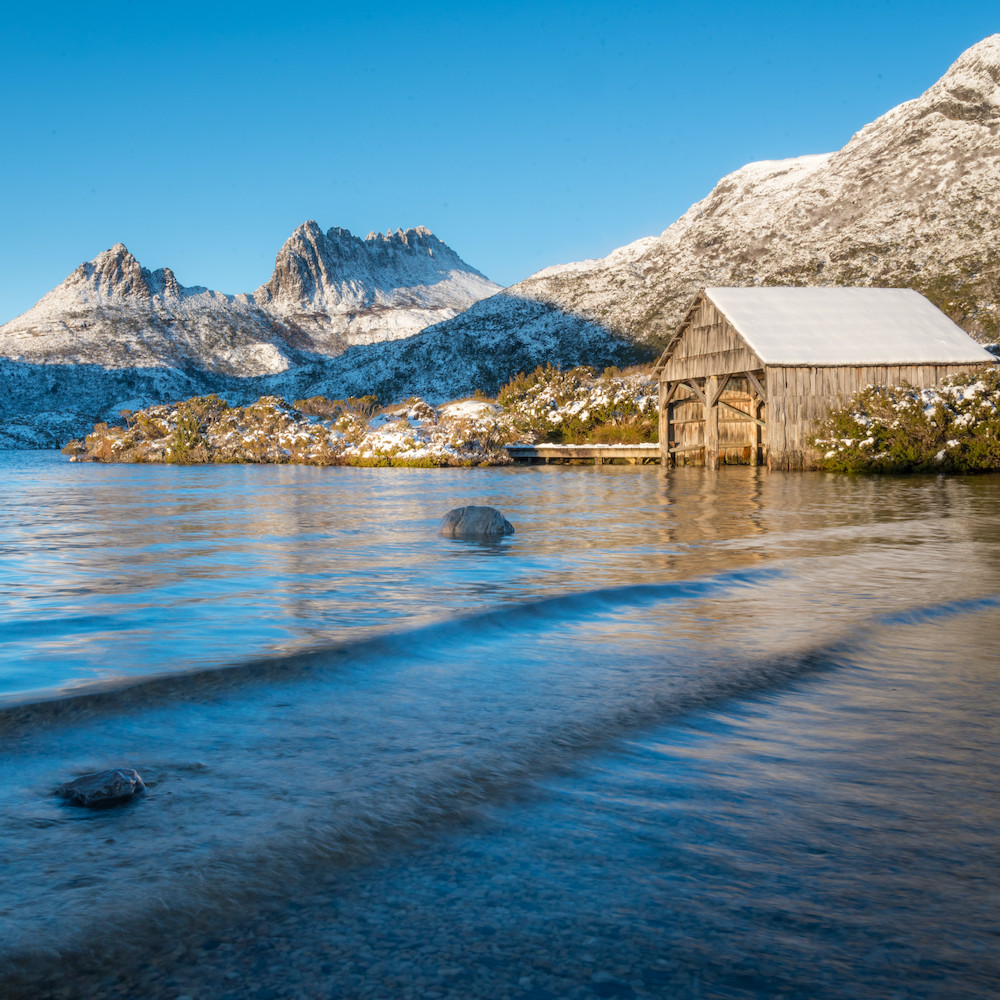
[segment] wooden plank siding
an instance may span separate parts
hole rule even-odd
[[[702,378],[714,375],[744,372],[764,368],[762,363],[717,309],[708,301],[702,300],[695,310],[688,324],[674,345],[674,350],[662,370],[661,378],[667,381],[684,378]]]
[[[892,386],[907,383],[917,386],[931,386],[947,375],[974,369],[975,365],[878,365],[874,366],[806,367],[767,367],[769,406],[769,418],[766,431],[766,441],[772,468],[799,469],[815,466],[819,453],[809,448],[808,440],[831,409],[844,404],[857,391],[870,385]]]

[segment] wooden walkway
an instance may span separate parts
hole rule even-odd
[[[524,445],[507,445],[506,449],[515,463],[533,464],[587,462],[598,466],[615,461],[622,461],[633,465],[660,461],[660,451],[657,442],[631,445],[568,445],[546,444]]]

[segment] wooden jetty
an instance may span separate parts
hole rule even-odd
[[[596,466],[618,462],[634,465],[648,462],[657,464],[660,460],[660,447],[658,442],[626,445],[565,445],[555,444],[507,445],[506,449],[515,463],[534,464],[550,464],[592,463]]]

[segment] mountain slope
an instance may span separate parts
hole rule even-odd
[[[696,289],[705,286],[768,284],[847,284],[913,287],[926,294],[968,332],[982,340],[997,339],[1000,328],[1000,36],[995,34],[972,47],[922,96],[897,107],[857,133],[840,152],[750,164],[721,179],[711,193],[659,236],[642,239],[603,258],[547,268],[479,306],[479,314],[508,313],[510,297],[551,306],[554,320],[560,313],[596,322],[654,353],[669,335]],[[524,306],[524,323],[537,322],[535,308]]]
[[[386,403],[416,394],[434,403],[472,394],[477,389],[494,391],[516,373],[550,362],[565,368],[585,364],[601,369],[611,365],[625,366],[639,359],[634,344],[597,324],[562,313],[543,304],[516,298],[505,292],[476,304],[454,319],[406,339],[366,346],[358,346],[318,366],[308,366],[262,380],[268,391],[291,399],[322,395],[333,398],[374,393]]]

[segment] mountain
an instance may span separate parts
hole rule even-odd
[[[1000,337],[1000,37],[995,34],[967,50],[938,82],[917,99],[902,104],[859,131],[839,152],[749,164],[721,179],[712,191],[659,236],[643,238],[600,259],[550,267],[478,304],[470,313],[425,331],[419,339],[426,359],[435,359],[473,320],[485,330],[500,322],[527,338],[537,331],[547,348],[554,337],[572,346],[582,324],[598,325],[653,357],[671,333],[697,289],[707,286],[773,284],[909,286],[924,293],[970,334],[984,342]]]
[[[325,233],[312,220],[299,227],[280,250],[271,280],[254,292],[254,302],[304,334],[299,344],[319,353],[335,356],[354,344],[371,343],[411,336],[429,325],[452,318],[476,302],[498,291],[500,287],[470,266],[426,228],[390,231],[383,235],[371,233],[362,241],[343,228],[332,228]]]
[[[339,227],[324,233],[314,221],[299,226],[278,253],[271,280],[251,294],[230,295],[200,287],[183,287],[169,268],[149,271],[120,243],[82,265],[27,312],[0,327],[0,356],[36,363],[96,364],[109,368],[163,366],[240,377],[257,376],[285,371],[304,352],[333,356],[353,345],[410,336],[427,326],[452,317],[501,287],[462,261],[458,255],[424,227],[358,239]]]
[[[29,363],[98,365],[110,369],[158,367],[201,370],[208,373],[252,376],[283,371],[289,367],[289,347],[296,333],[260,308],[249,295],[228,295],[198,287],[183,287],[169,268],[149,271],[120,243],[83,264],[27,312],[0,327],[0,356]]]
[[[230,295],[200,287],[183,287],[169,268],[149,271],[120,243],[84,263],[27,312],[0,327],[0,447],[51,446],[85,432],[96,420],[117,421],[119,411],[199,393],[225,392],[235,403],[268,390],[263,378],[287,373],[283,387],[296,372],[303,380],[324,372],[329,358],[353,346],[410,336],[429,325],[455,316],[479,299],[500,289],[424,227],[358,239],[339,227],[324,233],[313,220],[298,227],[279,252],[271,279],[251,294]]]

